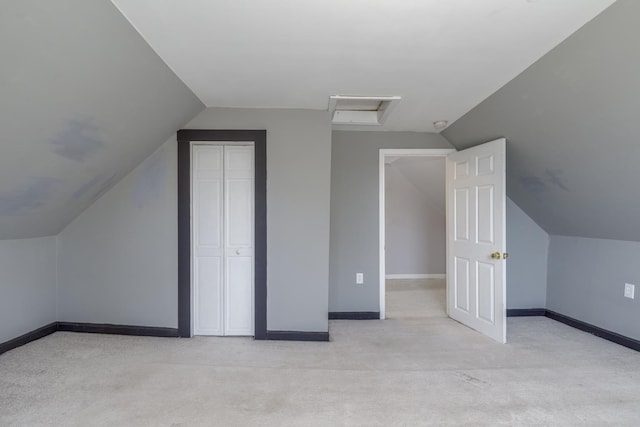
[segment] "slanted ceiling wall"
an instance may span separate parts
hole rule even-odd
[[[551,236],[549,252],[547,303],[548,308],[606,329],[636,338],[640,337],[640,301],[625,299],[623,295],[624,283],[639,284],[638,253],[640,206],[637,166],[640,159],[640,96],[640,58],[638,52],[640,1],[619,0],[601,14],[447,129],[443,135],[460,149],[501,136],[507,137],[507,190],[509,197]]]
[[[0,17],[0,83],[0,240],[54,235],[151,153],[174,132],[205,107],[174,74],[113,5],[110,1],[58,0],[54,1],[27,0],[7,0],[2,2]]]
[[[510,82],[444,131],[443,135],[459,149],[500,137],[507,137],[507,190],[509,197],[546,231],[552,234],[623,240],[640,241],[640,227],[628,226],[640,219],[640,200],[638,196],[637,171],[640,149],[638,138],[640,134],[640,78],[640,55],[635,54],[640,34],[637,18],[640,14],[640,1],[619,0]]]

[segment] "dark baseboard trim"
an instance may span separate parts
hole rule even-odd
[[[514,317],[535,316],[545,316],[547,310],[543,308],[533,308],[531,309],[507,309],[506,314],[507,312],[507,317]]]
[[[171,328],[140,326],[105,324],[84,323],[68,322],[55,322],[3,343],[0,343],[0,354],[21,346],[51,334],[58,331],[84,333],[112,334],[119,335],[139,336],[162,337],[179,337],[179,330],[176,328]],[[255,335],[257,340],[264,340],[313,341],[325,342],[329,340],[329,332],[278,331],[267,331],[264,336]]]
[[[371,320],[375,319],[380,320],[380,313],[378,312],[360,311],[362,312],[329,312],[328,315],[329,320]]]
[[[103,324],[84,323],[64,322],[58,322],[58,331],[62,331],[86,333],[111,334],[120,335],[145,336],[158,337],[178,337],[178,328],[172,328],[154,327],[125,325]]]
[[[539,308],[531,309],[507,309],[507,317],[536,316],[544,316],[551,319],[607,340],[634,350],[640,351],[640,341],[619,334],[570,317],[550,310]]]
[[[178,328],[169,328],[123,325],[62,322],[54,322],[0,344],[0,354],[16,348],[49,335],[57,331],[143,336],[162,337],[178,337]],[[506,317],[533,316],[539,316],[543,315],[549,318],[615,343],[640,352],[640,341],[601,328],[553,311],[544,309],[509,309]],[[324,342],[329,341],[329,332],[275,331],[267,331],[264,337],[256,337],[256,339],[300,341],[317,341]],[[334,312],[329,314],[329,319],[372,319],[376,317],[331,317],[335,315],[364,315],[369,316],[377,312]]]
[[[570,317],[561,314],[550,310],[546,310],[545,316],[549,318],[568,325],[607,340],[637,351],[640,351],[640,341],[618,334]]]
[[[4,353],[8,351],[44,337],[53,333],[57,331],[57,321],[27,333],[3,343],[0,343],[0,354]]]
[[[313,332],[291,331],[266,331],[266,340],[276,340],[299,341],[320,341],[324,342],[329,341],[329,332]]]

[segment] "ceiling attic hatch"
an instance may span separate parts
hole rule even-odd
[[[330,97],[329,104],[329,111],[332,116],[332,123],[343,125],[382,125],[394,107],[401,98],[400,96],[349,96],[335,95]]]

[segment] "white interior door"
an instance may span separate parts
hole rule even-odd
[[[450,317],[502,343],[506,342],[506,233],[505,194],[506,142],[504,138],[451,154],[447,157],[447,309]]]
[[[192,224],[193,330],[195,335],[254,335],[253,321],[254,305],[253,299],[254,279],[253,245],[254,237],[253,223],[254,183],[254,151],[253,146],[198,145],[192,145]]]

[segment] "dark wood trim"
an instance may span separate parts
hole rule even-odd
[[[637,351],[640,351],[640,341],[601,328],[556,312],[550,310],[546,310],[545,316],[549,318],[560,322],[581,330],[610,341]]]
[[[8,351],[44,337],[53,333],[57,331],[58,322],[54,322],[42,327],[0,344],[0,354],[4,353]]]
[[[324,342],[329,341],[329,332],[314,332],[292,331],[266,331],[266,339],[271,340],[301,341],[313,341]]]
[[[191,208],[190,180],[191,176],[191,158],[190,141],[254,141],[255,168],[254,172],[255,182],[255,223],[254,262],[255,286],[254,295],[255,339],[267,339],[267,288],[266,284],[267,260],[266,178],[267,170],[266,130],[213,130],[185,129],[177,132],[178,152],[178,329],[180,337],[191,337],[191,331]]]
[[[190,208],[191,204],[190,197],[190,171],[191,167],[190,162],[190,143],[181,143],[178,138],[178,204],[177,208],[178,212],[178,329],[180,337],[190,337],[191,333],[191,289],[190,285],[191,275],[191,237]]]
[[[254,331],[254,335],[256,339],[266,339],[267,325],[267,158],[266,131],[257,131],[254,137],[255,147],[254,145],[255,165],[254,175],[255,177],[254,189],[255,195],[255,222],[254,251],[255,255],[254,268],[254,278],[255,282],[254,299],[254,314],[255,318]]]
[[[331,320],[369,320],[380,319],[380,312],[360,311],[362,312],[329,312],[328,317]]]
[[[506,313],[508,317],[514,317],[535,316],[545,316],[546,310],[543,308],[532,308],[530,309],[507,309]]]
[[[126,325],[104,324],[65,322],[58,322],[57,330],[60,331],[87,333],[110,334],[121,335],[144,336],[159,337],[178,337],[178,329],[174,328],[139,326]]]

